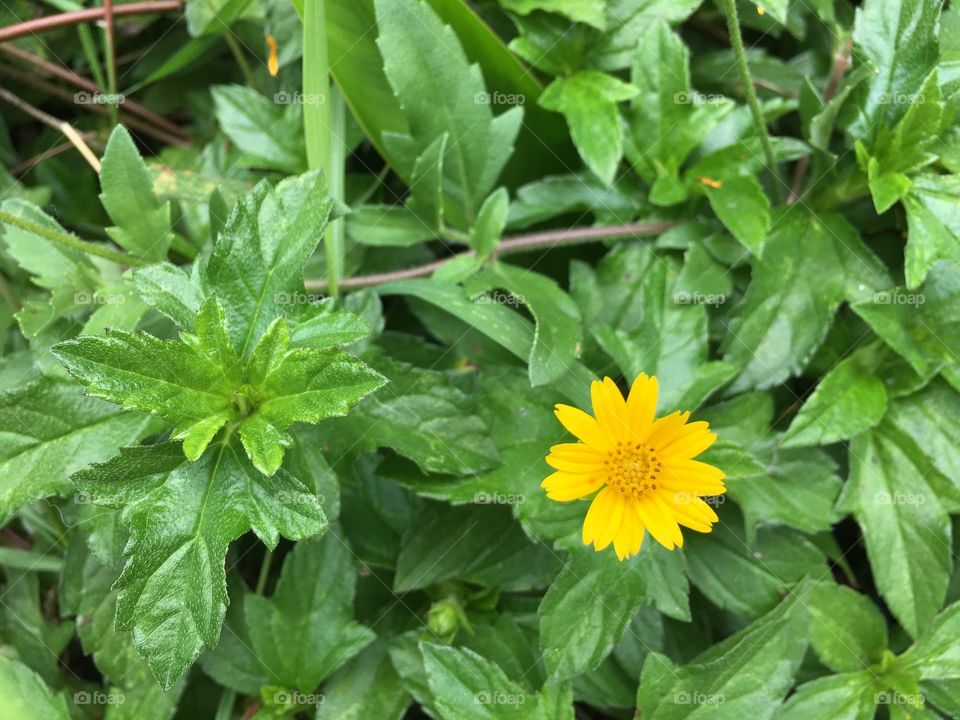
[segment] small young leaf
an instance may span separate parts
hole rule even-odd
[[[118,125],[110,136],[102,161],[100,180],[102,191],[99,198],[116,226],[107,228],[107,232],[116,243],[138,258],[149,261],[164,259],[173,237],[170,207],[170,203],[160,203],[155,196],[151,176],[128,132],[122,125]]]
[[[617,103],[637,96],[637,89],[610,75],[591,71],[584,71],[567,78],[559,78],[549,85],[538,100],[542,107],[562,113],[566,117],[574,141],[586,165],[608,186],[613,183],[623,152],[623,127]]]

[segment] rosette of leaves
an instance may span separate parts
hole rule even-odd
[[[318,172],[281,182],[275,189],[263,181],[237,205],[207,260],[195,263],[190,274],[166,262],[137,271],[136,282],[145,300],[180,326],[177,338],[164,339],[145,332],[109,331],[104,335],[84,336],[55,345],[52,352],[91,395],[120,405],[123,409],[156,414],[170,426],[170,440],[123,449],[117,457],[75,474],[74,481],[96,503],[117,506],[130,533],[125,566],[117,582],[117,628],[132,631],[135,644],[164,688],[169,687],[207,646],[216,645],[228,600],[224,560],[229,543],[251,529],[271,549],[281,536],[297,540],[321,533],[328,525],[311,480],[284,467],[285,450],[294,442],[287,429],[295,423],[317,423],[326,418],[346,414],[353,405],[385,383],[385,377],[339,347],[367,334],[361,319],[305,294],[301,269],[322,236],[332,205]]]

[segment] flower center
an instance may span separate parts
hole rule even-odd
[[[607,472],[607,483],[624,495],[639,498],[648,491],[657,489],[657,479],[663,465],[652,448],[642,442],[630,443],[618,441],[615,447],[607,452],[607,456],[604,461]]]

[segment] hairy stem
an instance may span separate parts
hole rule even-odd
[[[735,55],[745,94],[762,147],[768,168],[774,179],[772,190],[777,203],[781,203],[782,197],[781,182],[777,169],[777,165],[763,115],[755,89],[746,58],[736,5],[736,0],[722,0],[726,14],[731,45]]]
[[[7,224],[38,236],[65,247],[77,250],[109,260],[125,266],[142,266],[148,263],[128,254],[113,250],[105,246],[83,240],[71,234],[55,230],[51,228],[28,221],[4,211],[0,211],[0,223]]]

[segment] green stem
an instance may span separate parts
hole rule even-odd
[[[261,91],[261,89],[239,43],[228,28],[222,35],[242,72],[246,81],[254,90]]]
[[[335,88],[331,88],[330,97],[330,149],[328,165],[325,169],[327,175],[330,194],[335,203],[343,203],[345,199],[345,106],[341,95]],[[334,281],[330,284],[330,294],[334,297],[338,297],[340,292],[340,280],[344,274],[345,223],[341,217],[329,222],[325,236],[325,246],[327,261],[327,276]]]
[[[329,191],[333,200],[342,202],[344,195],[344,168],[345,154],[344,135],[345,111],[342,98],[331,87],[325,8],[325,0],[305,0],[303,16],[303,74],[304,122],[308,169],[322,168],[326,175]],[[334,220],[329,225],[324,239],[327,259],[327,290],[335,298],[340,296],[340,280],[343,276],[344,254],[344,226],[342,220]]]
[[[110,96],[111,102],[107,104],[111,124],[115,126],[119,121],[119,106],[116,100],[117,90],[116,58],[114,28],[111,0],[104,0],[104,6],[108,13],[105,17],[103,32],[104,46],[104,53],[106,61],[107,83],[107,92]]]
[[[750,108],[765,157],[768,168],[774,179],[773,188],[774,197],[778,205],[782,200],[782,192],[781,183],[777,169],[777,165],[761,108],[757,97],[747,61],[739,23],[739,19],[735,0],[723,0],[731,43],[737,62],[747,101]]]
[[[138,258],[124,253],[112,250],[105,246],[85,241],[73,235],[55,230],[23,219],[4,211],[0,211],[0,223],[4,223],[41,237],[57,244],[110,260],[119,264],[130,266],[142,266],[148,264]]]
[[[255,589],[255,593],[258,595],[262,595],[265,589],[269,574],[272,561],[273,553],[271,549],[267,548],[263,557]]]

